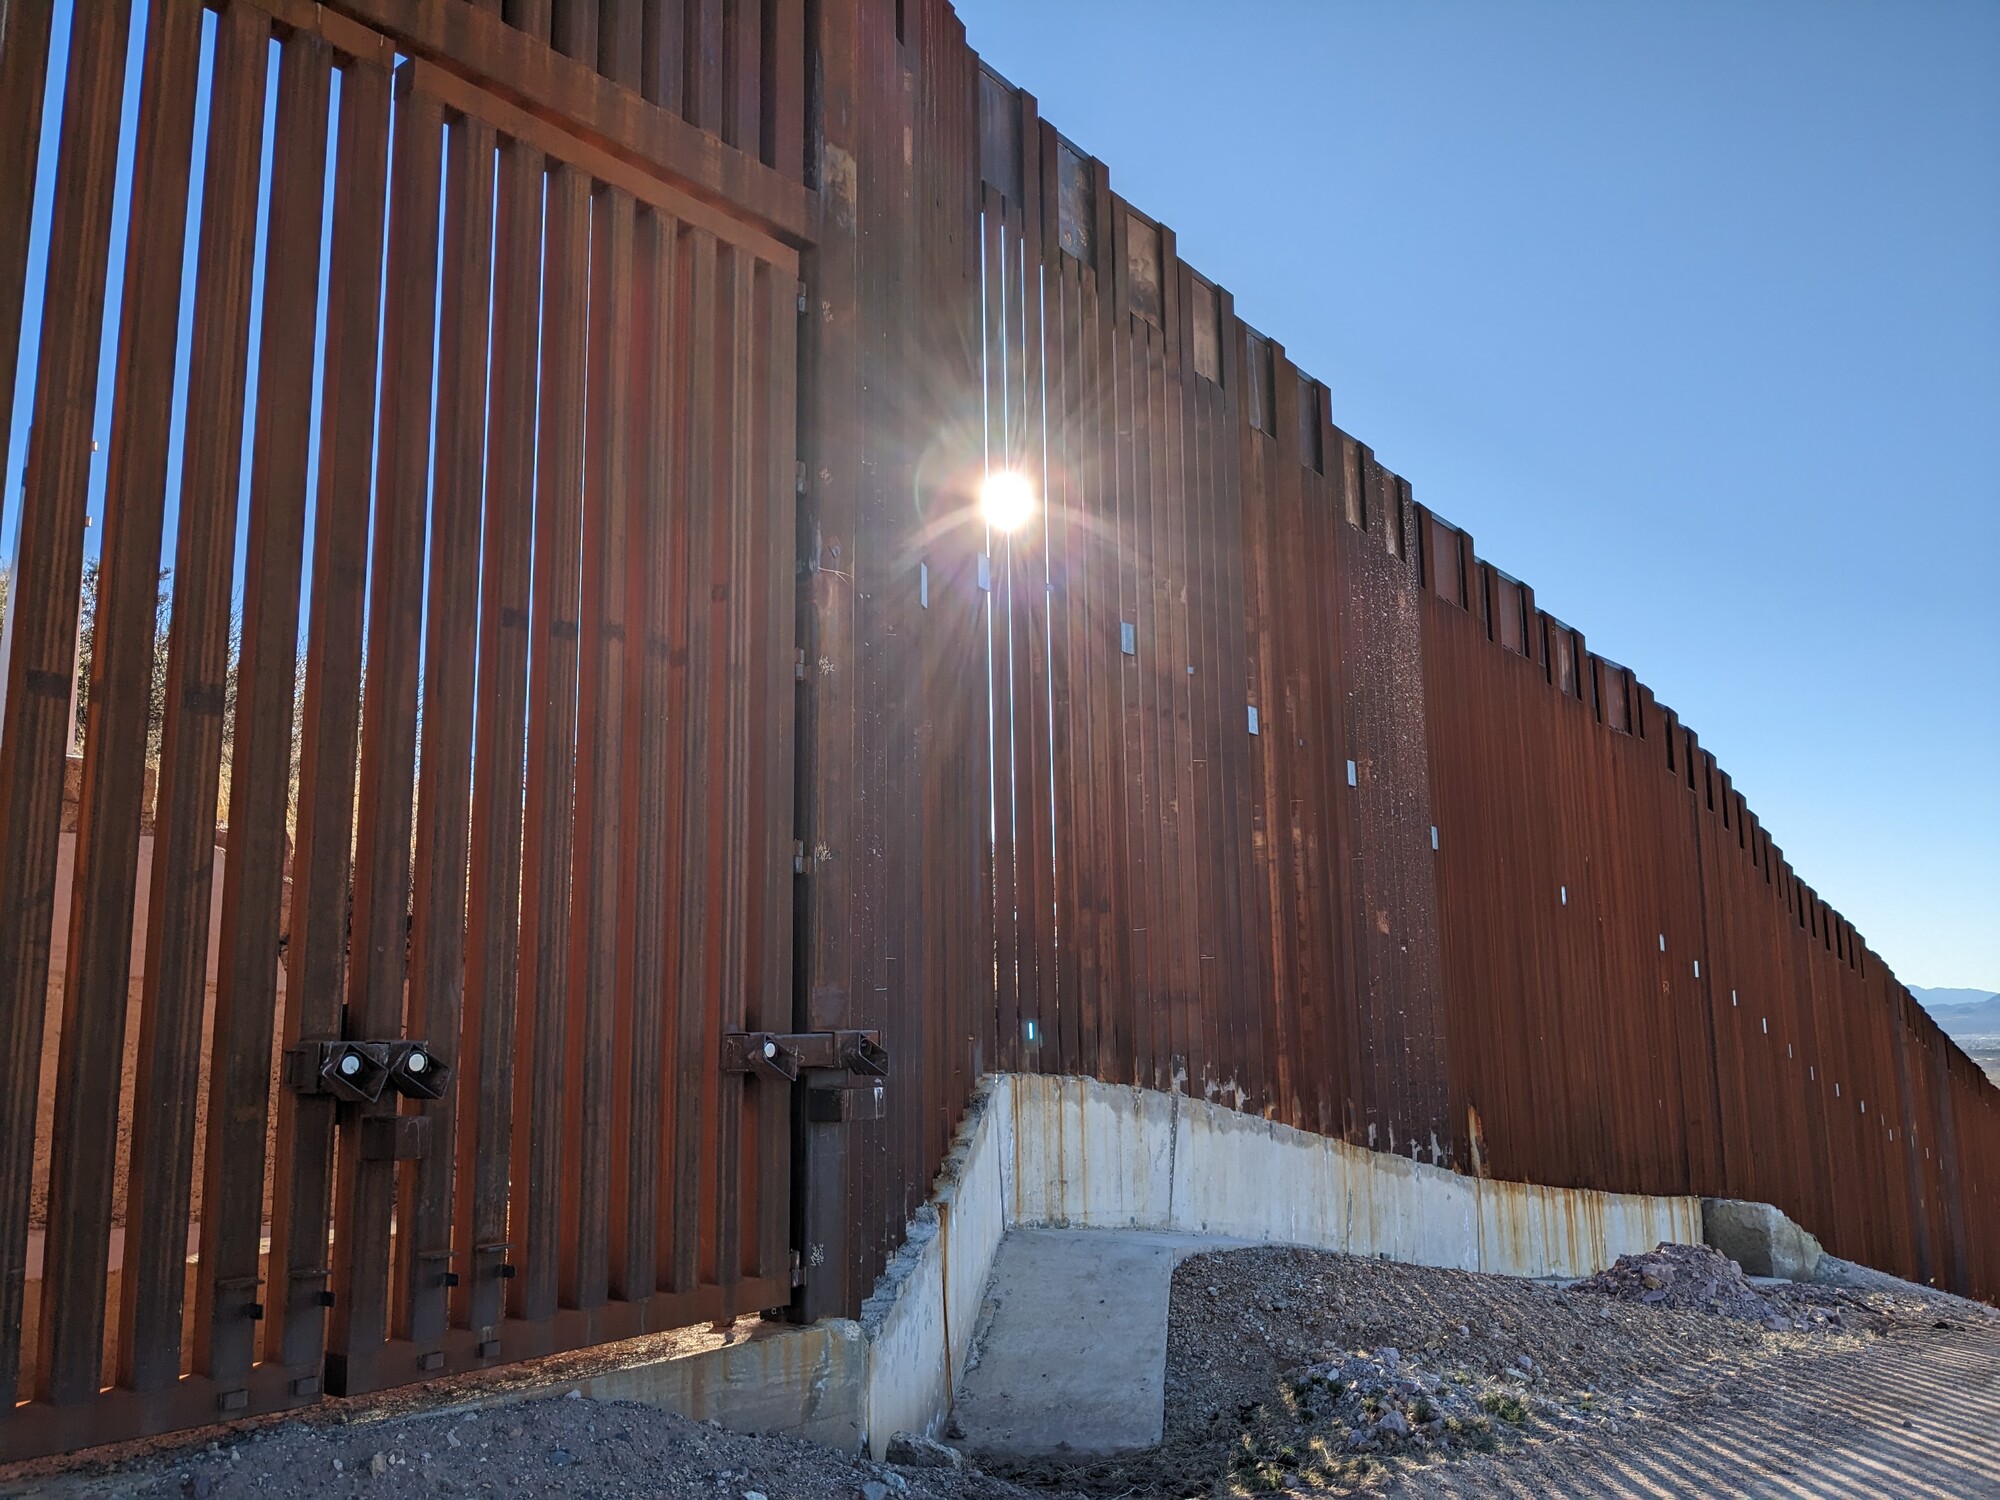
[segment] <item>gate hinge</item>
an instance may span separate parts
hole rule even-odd
[[[796,285],[796,307],[799,314],[803,315],[808,308],[807,290],[804,281],[798,281]]]
[[[807,466],[803,460],[798,460],[795,465],[795,492],[799,495],[804,495],[807,491]]]
[[[805,1285],[805,1277],[802,1253],[795,1248],[790,1251],[790,1285],[795,1288]]]
[[[794,875],[806,875],[811,873],[812,862],[807,855],[804,844],[802,840],[793,840]]]
[[[736,1032],[724,1034],[720,1064],[724,1072],[753,1072],[782,1082],[795,1082],[804,1069],[837,1071],[869,1078],[887,1078],[890,1058],[876,1030],[842,1030],[800,1033]]]
[[[807,674],[804,647],[795,648],[794,665],[794,680],[801,683],[807,681]]]

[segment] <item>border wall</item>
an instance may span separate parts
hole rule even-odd
[[[1418,1163],[1432,1179],[1777,1203],[1839,1255],[1977,1296],[2000,1297],[2000,1095],[1808,886],[1676,714],[1487,561],[1338,421],[1339,403],[1023,92],[983,67],[944,0],[0,0],[0,407],[10,418],[0,532],[11,539],[0,691],[0,1460],[269,1412],[756,1311],[854,1315],[909,1234],[982,1076],[1094,1079]],[[1001,468],[1027,477],[1043,504],[1011,537],[980,521],[981,480]]]
[[[1794,872],[1692,728],[1503,572],[1337,423],[1338,397],[1237,316],[1229,293],[1179,258],[1172,231],[969,50],[951,9],[939,3],[827,6],[820,16],[822,238],[806,262],[803,843],[817,855],[802,890],[802,1013],[808,1025],[879,1026],[897,1057],[889,1119],[817,1128],[848,1185],[839,1209],[808,1218],[807,1237],[845,1229],[847,1282],[821,1305],[845,1306],[873,1281],[926,1191],[974,1079],[991,1069],[1087,1075],[1220,1101],[1277,1121],[1472,1174],[1646,1194],[1713,1194],[1771,1201],[1809,1227],[1835,1254],[1986,1297],[2000,1289],[2000,1096],[1914,1002],[1878,954]],[[1046,493],[1045,523],[989,537],[971,507],[982,472],[1010,467]]]

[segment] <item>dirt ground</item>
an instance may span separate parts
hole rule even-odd
[[[1030,1492],[974,1471],[876,1464],[793,1438],[744,1436],[633,1403],[556,1396],[479,1410],[348,1424],[290,1422],[179,1454],[158,1455],[117,1471],[55,1479],[42,1491],[11,1489],[0,1479],[0,1494],[41,1493],[76,1500],[86,1497],[196,1497],[200,1500],[317,1500],[435,1496],[703,1497],[718,1500],[1017,1500]]]
[[[1167,1363],[1165,1442],[1155,1453],[1074,1467],[1046,1464],[1007,1469],[1012,1478],[1101,1495],[1384,1494],[1401,1496],[2000,1495],[2000,1312],[1936,1293],[1749,1287],[1725,1260],[1733,1285],[1631,1273],[1604,1277],[1620,1294],[1293,1249],[1253,1249],[1192,1257],[1175,1272]]]
[[[1261,1493],[1467,1497],[1858,1496],[2000,1497],[2000,1311],[1919,1289],[1861,1290],[1752,1286],[1708,1252],[1675,1247],[1573,1288],[1309,1251],[1264,1248],[1194,1256],[1176,1271],[1169,1328],[1164,1444],[1154,1452],[1105,1463],[1015,1465],[1004,1473],[876,1464],[791,1439],[737,1435],[641,1406],[562,1396],[440,1415],[401,1407],[387,1416],[281,1421],[191,1448],[156,1450],[113,1469],[69,1472],[26,1489],[0,1478],[0,1494],[175,1497],[494,1495],[697,1496],[720,1500],[1042,1500],[1057,1496],[1231,1496]]]

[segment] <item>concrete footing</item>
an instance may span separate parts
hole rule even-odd
[[[1240,1242],[1204,1235],[1179,1235],[1154,1231],[1015,1228],[1003,1239],[988,1282],[979,1327],[955,1393],[953,1439],[970,1455],[1105,1457],[1152,1448],[1162,1439],[1170,1304],[1174,1269],[1190,1254],[1230,1248]]]
[[[786,1329],[738,1344],[681,1357],[631,1364],[563,1382],[560,1390],[577,1390],[594,1399],[634,1401],[744,1432],[781,1433],[853,1452],[861,1446],[868,1430],[864,1402],[871,1351],[857,1322],[830,1318],[808,1327]]]
[[[789,1432],[882,1457],[895,1433],[936,1434],[951,1410],[1001,1239],[1015,1227],[1141,1229],[1245,1243],[1280,1243],[1521,1276],[1581,1277],[1663,1240],[1694,1242],[1703,1232],[1699,1199],[1598,1193],[1486,1181],[1302,1132],[1200,1100],[1083,1079],[1000,1074],[982,1083],[935,1188],[854,1325],[840,1319],[684,1360],[618,1370],[586,1382],[587,1394],[645,1401],[741,1430]]]

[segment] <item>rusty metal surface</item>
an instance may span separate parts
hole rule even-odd
[[[981,67],[948,4],[853,0],[821,39],[830,91],[817,162],[828,206],[814,295],[820,338],[808,359],[807,646],[805,842],[824,851],[808,883],[802,985],[814,1026],[876,1026],[901,1061],[888,1125],[828,1126],[804,1191],[840,1197],[810,1221],[807,1250],[835,1267],[817,1307],[856,1306],[942,1162],[949,1124],[981,1068],[1024,1069],[1175,1088],[1347,1140],[1497,1177],[1620,1191],[1741,1195],[1779,1203],[1841,1255],[1987,1297],[2000,1295],[2000,1098],[1845,922],[1803,885],[1694,737],[1626,668],[1603,660],[1334,424],[1325,391],[1177,257],[1173,232],[1114,195],[1107,171],[1038,118],[1034,100]],[[984,471],[1024,471],[1047,503],[1025,532],[988,535],[973,508]],[[900,79],[877,51],[900,24]]]
[[[661,52],[641,71],[633,36],[583,34],[599,7],[565,6],[560,51],[470,4],[308,6],[293,0],[110,0],[75,8],[62,109],[39,123],[15,101],[43,93],[47,6],[0,16],[1,117],[31,148],[0,175],[0,286],[12,376],[23,299],[40,297],[33,429],[10,596],[0,791],[0,1025],[8,1039],[0,1205],[0,1460],[246,1415],[790,1303],[791,1083],[720,1067],[724,1033],[791,1031],[791,758],[797,254],[803,215],[803,4],[612,7]],[[47,280],[26,279],[36,142],[57,148]],[[114,377],[98,380],[105,278],[123,276]],[[127,177],[129,244],[114,241],[121,133],[140,167]],[[82,589],[86,514],[104,538],[94,592]],[[113,454],[102,498],[86,482],[96,433]],[[84,712],[70,734],[70,665],[84,648]],[[872,1039],[846,1038],[835,1062],[880,1066]],[[187,428],[179,485],[166,462],[169,420]],[[167,399],[178,358],[192,361],[184,416]],[[548,6],[508,13],[547,32]]]
[[[1625,670],[1589,654],[1578,692],[1562,691],[1560,662],[1511,649],[1491,609],[1460,606],[1436,586],[1426,589],[1424,631],[1435,796],[1442,835],[1438,874],[1454,1041],[1453,1108],[1480,1121],[1486,1170],[1557,1184],[1700,1192],[1772,1201],[1812,1229],[1835,1254],[1989,1298],[2000,1288],[1992,1188],[1976,1179],[2000,1142],[1995,1094],[1850,926],[1805,886],[1693,734]],[[1426,535],[1451,535],[1434,517]]]

